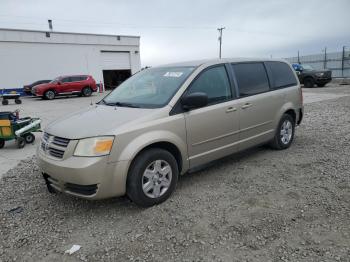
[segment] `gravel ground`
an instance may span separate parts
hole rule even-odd
[[[173,196],[161,205],[146,209],[138,208],[125,198],[120,198],[94,202],[90,202],[60,194],[52,195],[47,192],[34,158],[23,161],[15,168],[9,171],[0,182],[0,261],[210,261],[350,261],[350,96],[306,105],[306,114],[303,123],[297,130],[296,140],[290,149],[282,151],[274,151],[264,147],[256,148],[220,161],[202,170],[182,177]],[[83,247],[71,256],[63,253],[75,243]]]

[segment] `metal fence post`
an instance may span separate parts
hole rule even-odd
[[[327,47],[325,47],[324,52],[324,69],[326,69],[327,63]]]

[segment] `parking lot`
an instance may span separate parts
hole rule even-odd
[[[145,209],[138,208],[126,198],[120,198],[91,202],[59,194],[54,196],[47,192],[33,155],[40,140],[39,133],[35,145],[28,145],[23,149],[17,149],[13,142],[0,151],[0,224],[0,261],[24,260],[29,261],[350,261],[350,162],[350,86],[329,85],[325,88],[304,89],[305,116],[301,126],[297,128],[295,142],[288,150],[276,151],[261,146],[216,162],[200,171],[183,176],[179,181],[177,189],[172,197],[161,205]],[[25,98],[21,106],[13,105],[2,107],[1,111],[20,108],[22,116],[40,117],[44,128],[50,121],[74,111],[86,108],[102,98],[102,94],[96,94],[90,98],[60,98],[53,101]],[[81,245],[82,249],[70,256],[63,253],[74,244]]]

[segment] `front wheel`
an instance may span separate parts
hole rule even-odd
[[[315,84],[314,80],[311,78],[308,78],[304,79],[304,87],[307,88],[313,88]]]
[[[6,99],[3,99],[2,101],[2,105],[8,105],[9,103],[10,102]]]
[[[30,133],[28,133],[24,135],[25,142],[28,144],[30,144],[34,142],[35,141],[35,137],[34,134]]]
[[[17,140],[17,146],[18,148],[22,148],[25,146],[25,142],[26,143],[24,138],[22,137],[18,137]]]
[[[164,201],[169,197],[176,187],[179,172],[177,162],[173,155],[169,152],[162,149],[155,148],[144,151],[135,158],[128,172],[127,185],[127,194],[130,199],[138,205],[143,207],[147,207],[162,203]]]
[[[44,97],[49,100],[53,100],[55,97],[55,92],[53,90],[49,90],[45,92]]]
[[[284,114],[281,119],[278,125],[278,127],[276,131],[274,139],[272,140],[270,144],[272,148],[280,150],[289,148],[293,141],[294,137],[295,126],[295,122],[292,116],[288,114]]]

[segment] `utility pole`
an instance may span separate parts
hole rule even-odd
[[[325,47],[324,52],[324,69],[326,69],[327,63],[327,47]]]
[[[219,32],[219,39],[218,37],[219,43],[219,57],[221,60],[221,56],[222,42],[222,32],[224,28],[225,30],[225,27],[222,27],[217,29]]]
[[[299,49],[297,54],[298,64],[300,64],[300,58]]]

